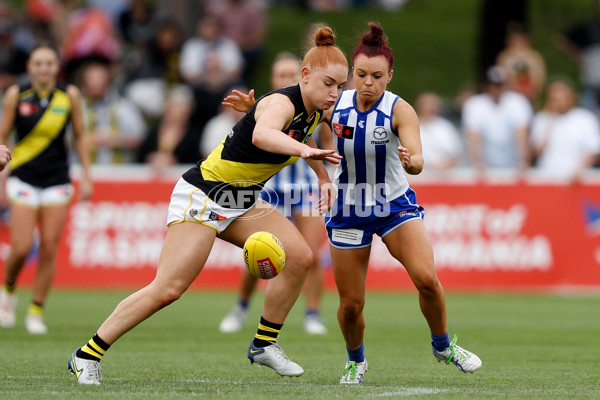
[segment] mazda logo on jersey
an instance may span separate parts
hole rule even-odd
[[[377,126],[373,131],[373,135],[374,139],[378,140],[382,140],[388,137],[386,136],[388,135],[386,129],[383,127]]]
[[[376,145],[380,145],[389,143],[388,135],[387,130],[383,127],[379,126],[374,129],[372,133],[373,137],[374,140],[371,140],[371,144]]]
[[[334,132],[337,136],[342,138],[347,139],[353,140],[354,132],[354,127],[333,123],[333,128]]]

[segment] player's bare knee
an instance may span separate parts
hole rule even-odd
[[[294,252],[293,256],[291,260],[286,260],[286,263],[294,264],[298,270],[307,273],[313,264],[314,260],[314,256],[312,250],[307,246],[301,251]]]
[[[340,302],[339,310],[344,320],[349,321],[353,321],[359,318],[362,313],[364,306],[364,301],[359,300],[355,299],[345,299]]]
[[[434,299],[440,296],[442,289],[438,279],[435,275],[434,275],[421,279],[416,285],[416,286],[421,296],[426,299]]]
[[[179,285],[175,284],[171,284],[164,287],[157,291],[158,293],[157,300],[159,304],[159,308],[165,307],[171,304],[179,299],[185,291],[185,288]]]
[[[18,263],[23,263],[31,251],[33,244],[31,243],[24,243],[22,244],[13,244],[11,248],[12,258],[16,260],[17,260]]]
[[[52,260],[54,259],[57,251],[57,243],[53,242],[50,243],[42,241],[40,244],[39,253],[41,259]]]

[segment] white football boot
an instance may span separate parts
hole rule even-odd
[[[0,327],[7,328],[11,328],[15,325],[16,321],[16,316],[17,296],[14,294],[9,294],[4,288],[0,290]]]
[[[455,335],[449,347],[440,352],[433,348],[433,354],[438,361],[439,362],[444,362],[447,364],[451,363],[457,366],[458,369],[466,373],[472,373],[478,370],[482,366],[482,362],[478,356],[471,352],[457,345],[456,346],[457,335]]]
[[[43,316],[38,314],[28,313],[25,319],[25,323],[26,329],[30,334],[45,334],[49,331],[43,320]]]
[[[98,361],[89,360],[77,357],[76,354],[79,349],[78,349],[69,357],[68,364],[68,368],[72,374],[76,375],[77,380],[79,384],[92,385],[100,385],[100,381],[102,378],[100,362]]]
[[[310,313],[306,315],[303,326],[305,332],[309,334],[316,335],[323,335],[327,333],[327,328],[324,324],[319,314]]]
[[[304,371],[302,367],[290,360],[279,345],[275,344],[270,345],[263,348],[259,348],[255,347],[252,341],[248,349],[247,355],[251,363],[256,363],[259,367],[263,365],[273,369],[281,376],[298,376],[302,375]]]
[[[368,364],[366,358],[363,362],[347,361],[346,365],[341,378],[339,382],[341,384],[361,384],[363,379],[364,374],[368,368]]]
[[[243,308],[237,303],[226,315],[221,322],[219,326],[220,332],[225,333],[232,333],[239,332],[242,328],[247,316],[247,309]]]

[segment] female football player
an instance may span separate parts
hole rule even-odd
[[[55,267],[55,256],[66,218],[73,191],[69,175],[68,148],[65,141],[65,135],[68,124],[72,126],[74,144],[82,169],[82,175],[78,190],[78,198],[82,200],[91,197],[92,185],[89,172],[90,152],[84,129],[81,109],[80,92],[75,86],[57,82],[59,67],[59,56],[57,50],[49,44],[39,44],[31,52],[26,66],[31,79],[28,83],[10,86],[4,97],[2,119],[0,126],[0,143],[7,143],[14,127],[17,134],[10,164],[10,175],[5,183],[9,203],[11,235],[11,249],[5,264],[5,285],[0,291],[0,326],[7,328],[14,326],[16,319],[15,311],[17,299],[15,293],[18,276],[34,243],[34,229],[38,224],[40,242],[38,267],[34,284],[32,301],[25,319],[25,325],[28,332],[34,334],[45,334],[48,329],[42,318],[42,309],[52,283]]]
[[[364,34],[351,55],[355,89],[343,92],[333,110],[330,121],[333,132],[335,148],[343,158],[336,170],[334,185],[338,188],[337,201],[325,221],[330,244],[333,271],[340,299],[338,321],[345,340],[348,357],[340,382],[344,384],[360,384],[367,367],[363,344],[365,324],[363,310],[365,302],[365,284],[373,233],[379,235],[393,257],[403,264],[418,291],[420,307],[431,331],[433,354],[438,360],[454,364],[464,372],[473,372],[481,367],[481,361],[476,355],[456,345],[456,340],[450,341],[447,329],[444,291],[436,275],[432,249],[422,221],[424,210],[417,202],[415,193],[409,186],[403,172],[418,174],[422,171],[424,162],[421,152],[418,117],[412,107],[398,96],[385,90],[393,75],[393,53],[379,24],[369,23],[370,30]]]
[[[306,302],[306,313],[304,323],[304,331],[310,334],[324,334],[328,331],[320,316],[319,308],[323,285],[323,271],[320,264],[319,254],[324,238],[324,225],[322,216],[316,215],[310,210],[314,187],[317,183],[317,178],[312,169],[308,167],[306,163],[299,162],[288,166],[276,174],[266,185],[267,190],[262,192],[261,196],[283,212],[286,217],[291,218],[311,248],[314,257],[313,264],[308,273],[304,290],[304,295]],[[226,333],[237,332],[241,330],[247,315],[250,300],[258,281],[248,270],[244,269],[238,291],[238,298],[235,304],[219,324],[219,331]],[[284,88],[297,82],[301,66],[301,60],[290,53],[281,53],[276,57],[271,70],[271,86],[273,90]],[[324,148],[321,138],[328,138],[332,148],[331,136],[328,131],[326,135],[319,135],[319,147]]]
[[[344,53],[334,45],[335,37],[329,26],[316,31],[315,44],[304,56],[299,84],[272,92],[261,98],[255,104],[234,127],[228,136],[207,158],[185,173],[174,188],[168,211],[168,228],[155,279],[147,286],[123,300],[84,346],[76,350],[69,359],[68,365],[80,384],[100,384],[100,361],[110,346],[123,335],[156,312],[179,298],[202,270],[217,236],[240,247],[251,234],[258,231],[269,231],[280,239],[286,251],[286,266],[282,273],[268,283],[265,295],[265,305],[257,332],[246,353],[251,362],[270,367],[283,376],[297,376],[303,373],[303,368],[288,359],[276,342],[286,317],[298,297],[313,259],[311,249],[293,224],[266,202],[257,199],[263,184],[278,171],[302,157],[312,166],[320,181],[323,211],[332,205],[330,181],[323,162],[339,163],[339,156],[332,150],[317,150],[311,135],[322,119],[324,111],[333,107],[347,78],[348,66]]]

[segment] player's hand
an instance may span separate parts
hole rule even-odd
[[[2,171],[10,161],[12,157],[10,150],[7,146],[3,145],[0,145],[0,171]]]
[[[173,154],[168,152],[162,152],[158,151],[148,154],[147,160],[150,166],[154,169],[159,171],[169,167],[177,164],[177,160]]]
[[[82,201],[89,200],[93,193],[93,184],[91,179],[88,175],[82,176],[82,178],[78,186],[77,191],[77,200]]]
[[[338,164],[343,157],[338,154],[332,148],[331,150],[314,148],[307,146],[309,148],[303,152],[301,156],[304,159],[322,160],[327,161],[333,164]]]
[[[222,105],[233,109],[241,112],[245,112],[249,109],[255,104],[254,89],[250,90],[248,94],[242,92],[234,89],[231,94],[224,98]]]
[[[405,170],[410,168],[412,165],[412,161],[410,153],[410,151],[406,148],[402,146],[398,146],[398,151],[399,155],[402,165]]]
[[[320,197],[318,202],[316,208],[319,212],[320,216],[326,213],[333,207],[336,197],[336,193],[335,189],[333,185],[330,181],[323,183],[320,182]]]

